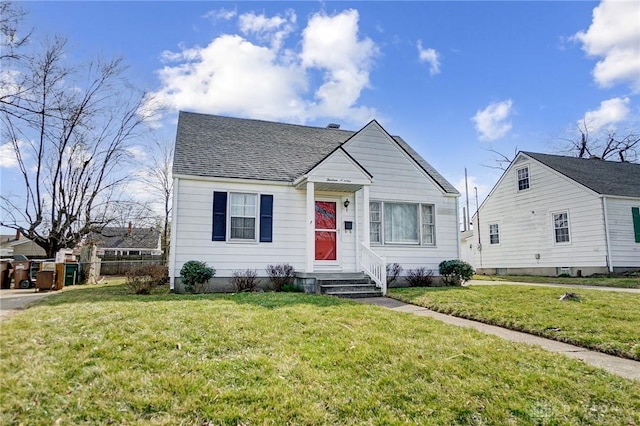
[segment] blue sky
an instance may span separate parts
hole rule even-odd
[[[392,134],[401,136],[464,193],[464,167],[468,169],[471,188],[477,186],[482,200],[502,173],[486,166],[494,163],[493,149],[512,156],[516,150],[556,153],[562,148],[561,138],[575,137],[577,123],[587,123],[593,133],[612,128],[622,132],[640,128],[640,2],[607,1],[537,2],[379,2],[20,2],[29,13],[24,26],[34,26],[36,39],[59,32],[69,38],[69,56],[82,61],[99,54],[109,57],[121,55],[129,65],[131,78],[171,108],[157,127],[155,138],[174,139],[177,109],[207,113],[324,126],[330,122],[340,123],[342,128],[358,130],[374,117]],[[0,145],[3,192],[17,170]],[[139,155],[144,155],[144,141],[140,141]]]

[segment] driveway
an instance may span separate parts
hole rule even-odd
[[[55,293],[56,292],[37,292],[33,289],[2,289],[0,292],[0,321],[5,319],[17,311],[24,309],[30,304],[36,301]]]

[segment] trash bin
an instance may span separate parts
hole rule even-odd
[[[12,262],[14,287],[16,289],[20,288],[25,289],[32,287],[33,283],[30,277],[30,272],[31,260],[21,260]]]
[[[57,289],[55,277],[55,271],[51,270],[42,270],[37,272],[36,287],[37,290],[52,290]]]
[[[11,265],[10,260],[0,260],[0,289],[10,289],[10,285],[11,281],[10,277]]]
[[[79,276],[79,263],[64,263],[64,276],[63,280],[64,282],[64,286],[74,285],[77,284]]]

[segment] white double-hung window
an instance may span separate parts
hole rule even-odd
[[[370,205],[370,241],[373,243],[394,245],[398,244],[435,246],[435,209],[433,205],[429,204],[390,202],[372,201]]]
[[[553,213],[554,236],[556,243],[570,243],[569,221],[568,212]]]
[[[230,193],[230,238],[233,240],[256,240],[256,219],[257,209],[256,194]]]

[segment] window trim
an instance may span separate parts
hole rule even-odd
[[[489,240],[489,244],[492,245],[500,245],[500,229],[499,222],[492,222],[488,224]],[[494,235],[497,237],[497,242],[493,242],[491,237]],[[494,234],[492,234],[492,226],[493,226],[497,227],[495,228],[497,232]]]
[[[571,224],[569,212],[568,210],[560,210],[551,212],[551,220],[552,240],[554,245],[568,245],[572,243],[571,228]],[[555,215],[566,214],[567,225],[566,227],[567,231],[568,241],[562,241],[558,242],[557,239],[556,229],[562,229],[560,228],[556,228],[555,224],[556,220]]]
[[[369,240],[370,244],[379,245],[383,245],[382,228],[383,224],[382,211],[382,201],[369,201]],[[371,239],[371,232],[372,228],[371,224],[376,222],[379,226],[379,230],[378,235],[379,239],[375,241]],[[371,208],[371,204],[378,204],[378,210],[377,212],[379,216],[379,221],[371,221],[371,214],[372,210]]]
[[[380,222],[375,222],[380,224],[380,241],[375,241],[371,240],[371,225],[369,228],[369,237],[371,245],[380,246],[386,246],[391,247],[395,246],[404,247],[425,247],[432,248],[437,247],[437,228],[436,207],[436,203],[418,202],[413,202],[393,200],[385,200],[387,201],[373,199],[369,201],[369,205],[374,203],[379,205]],[[387,242],[384,227],[384,207],[385,203],[394,204],[403,204],[415,206],[417,210],[417,214],[418,222],[417,224],[418,242]],[[431,244],[423,243],[423,222],[422,207],[424,206],[431,206],[433,209],[433,243]],[[369,216],[370,225],[372,224]]]
[[[260,220],[260,194],[255,192],[235,191],[228,191],[227,204],[227,236],[226,241],[230,243],[257,243],[259,238]],[[249,216],[232,216],[232,199],[234,194],[245,195],[250,195],[254,196],[255,204],[254,221],[254,235],[252,239],[238,238],[232,238],[232,227],[231,223],[233,217],[238,217],[249,218]]]
[[[528,164],[524,164],[526,165],[520,165],[522,166],[516,168],[516,177],[515,181],[517,193],[522,192],[529,190],[531,187],[531,175],[530,168]],[[526,170],[526,175],[527,173],[526,179],[527,187],[521,189],[520,186],[520,182],[521,180],[519,175],[521,170]]]

